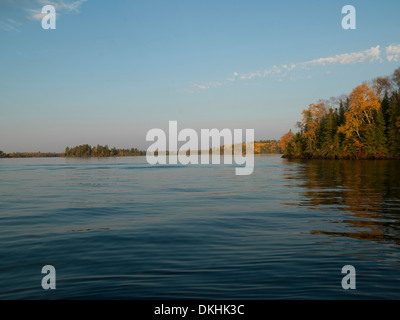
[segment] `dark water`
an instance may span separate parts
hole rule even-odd
[[[234,166],[148,166],[144,157],[85,159],[0,159],[0,299],[293,299],[400,299],[400,161],[289,161],[274,155],[256,157],[255,170],[252,176],[235,176]],[[43,265],[53,265],[56,269],[56,290],[44,290],[41,286]],[[356,290],[344,290],[341,285],[343,265],[353,265],[356,269]]]

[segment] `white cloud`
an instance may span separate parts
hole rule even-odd
[[[276,65],[269,69],[240,74],[236,72],[233,73],[233,77],[227,79],[228,81],[245,80],[250,80],[256,78],[276,77],[278,81],[282,81],[283,78],[291,74],[295,70],[310,70],[315,67],[323,67],[336,64],[346,65],[351,64],[356,64],[368,62],[372,63],[378,61],[383,62],[381,55],[381,48],[379,44],[366,50],[355,52],[340,54],[334,56],[318,58],[313,60],[292,64],[285,64],[281,66],[276,66]],[[386,56],[389,61],[398,61],[400,58],[400,44],[392,44],[386,48]],[[216,83],[210,83],[203,85],[195,84],[194,86],[200,89],[206,89],[219,87],[223,85],[223,83],[220,82]],[[296,79],[292,76],[287,77],[291,80]],[[308,79],[312,78],[309,74]],[[327,74],[331,73],[329,70]]]
[[[238,75],[237,71],[236,73],[235,71],[232,78],[229,78],[226,80],[231,81],[235,81]]]
[[[340,63],[341,64],[349,64],[360,63],[368,61],[372,62],[377,61],[381,61],[380,52],[380,47],[379,45],[364,51],[349,53],[342,54],[330,57],[319,58],[313,60],[290,65],[286,64],[279,67],[278,66],[274,66],[270,69],[243,74],[239,76],[239,80],[248,80],[259,77],[264,78],[268,76],[276,75],[285,76],[299,66],[309,71],[311,67],[317,67]]]
[[[57,16],[73,13],[79,13],[82,6],[87,0],[0,0],[0,30],[11,32],[20,32],[19,28],[26,19],[34,21],[40,21],[46,14],[42,14],[42,8],[46,5],[52,5],[56,10]],[[13,19],[9,19],[11,14],[13,15]]]
[[[287,65],[286,68],[284,66],[280,67],[276,66],[274,66],[270,69],[269,69],[262,71],[258,71],[241,75],[239,78],[239,79],[243,80],[247,80],[252,79],[258,77],[264,78],[270,75],[278,75],[282,73],[282,69],[288,69]]]
[[[333,64],[340,64],[344,65],[349,64],[362,63],[368,61],[372,62],[377,61],[381,61],[380,52],[380,46],[378,46],[362,51],[337,55],[330,57],[321,58],[301,63],[300,65],[305,68],[312,67],[321,66],[325,66]]]
[[[253,79],[255,77],[261,77],[261,72],[257,71],[259,72],[251,73],[249,73],[241,75],[240,78],[242,80],[246,80]]]
[[[77,0],[73,1],[67,0],[37,0],[37,6],[34,8],[30,7],[25,9],[28,13],[28,18],[34,20],[40,20],[46,15],[41,12],[43,6],[48,5],[53,5],[58,15],[61,14],[66,14],[74,12],[75,13],[79,13],[80,8],[84,2],[88,0]]]
[[[197,84],[197,83],[193,85],[195,88],[203,90],[211,88],[216,88],[222,86],[222,83],[220,82],[208,82],[210,83],[202,84]]]
[[[38,0],[39,4],[43,6],[46,5],[50,5],[54,6],[56,10],[58,10],[62,11],[66,13],[74,12],[78,13],[80,8],[83,3],[87,1],[88,0],[77,0],[73,1],[67,0]]]
[[[392,44],[387,47],[386,48],[386,56],[389,62],[394,61],[398,61],[400,57],[400,44],[394,45],[396,44]]]
[[[295,63],[294,65],[293,63],[291,66],[287,68],[287,71],[291,71],[295,69],[296,67]]]
[[[43,14],[41,11],[41,9],[31,9],[29,8],[25,10],[28,12],[28,18],[32,20],[42,20],[42,18],[47,14]]]

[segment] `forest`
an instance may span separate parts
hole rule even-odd
[[[299,129],[295,134],[291,130],[280,138],[284,158],[325,159],[400,159],[400,68],[397,68],[391,76],[381,77],[365,82],[353,89],[350,94],[327,100],[321,100],[310,105],[302,111],[302,118],[295,126]]]
[[[62,157],[63,155],[63,153],[48,152],[20,152],[6,153],[0,150],[0,158],[28,158],[47,157]]]
[[[109,148],[107,145],[105,146],[98,145],[93,147],[87,144],[71,147],[66,148],[64,153],[54,153],[32,152],[22,152],[6,153],[0,150],[0,158],[28,158],[51,157],[111,157],[116,156],[120,157],[125,156],[142,156],[147,155],[145,151],[138,150],[137,148],[125,149]]]
[[[114,147],[110,149],[108,145],[104,146],[98,145],[93,147],[87,144],[82,145],[71,148],[67,147],[64,154],[65,157],[111,157],[116,156],[120,157],[125,156],[142,156],[146,155],[146,151],[141,151],[136,148],[126,149],[118,149]]]

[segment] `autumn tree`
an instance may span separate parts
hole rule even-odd
[[[391,82],[389,77],[378,77],[372,81],[372,88],[379,100],[382,100],[385,95],[392,90]]]
[[[355,88],[349,96],[342,96],[321,101],[316,104],[311,104],[302,113],[302,120],[296,124],[299,130],[291,139],[290,143],[285,143],[284,155],[289,157],[312,158],[400,158],[400,67],[389,77],[379,77],[370,82],[370,87],[365,83]]]
[[[303,133],[303,136],[306,141],[306,151],[311,153],[315,150],[317,139],[317,131],[320,125],[326,114],[326,109],[325,104],[322,102],[317,104],[310,104],[308,109],[304,109],[302,113],[303,117],[301,125]]]
[[[398,68],[394,71],[394,72],[392,76],[392,81],[395,86],[397,86],[398,89],[400,89],[400,67]]]
[[[362,149],[363,143],[363,134],[372,127],[374,120],[374,115],[381,106],[375,93],[364,83],[353,90],[349,97],[349,104],[345,113],[345,123],[339,127],[339,132],[344,133],[347,139],[353,142],[353,146],[359,151]]]
[[[280,145],[281,150],[285,150],[289,144],[290,144],[293,139],[295,135],[293,134],[291,130],[290,131],[283,135],[280,140],[279,143],[279,147]]]

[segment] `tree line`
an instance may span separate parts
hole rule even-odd
[[[87,144],[83,144],[75,147],[66,147],[65,152],[63,153],[52,153],[30,152],[25,152],[5,153],[0,150],[0,158],[21,158],[44,157],[111,157],[116,156],[120,157],[127,156],[145,156],[146,152],[136,148],[126,149],[118,149],[114,147],[110,149],[107,145],[103,146],[99,145],[95,146],[91,146]],[[283,153],[283,147],[281,141],[277,140],[264,140],[255,142],[254,154]],[[224,154],[224,147],[221,147],[221,154]],[[212,151],[210,148],[210,155]],[[197,152],[200,154],[200,150]]]
[[[255,141],[254,149],[254,153],[257,154],[279,154],[283,153],[284,149],[284,145],[283,147],[281,140],[261,140],[256,142]]]
[[[126,149],[109,148],[108,145],[104,146],[98,145],[93,147],[87,144],[71,147],[66,147],[65,152],[61,153],[57,153],[29,152],[22,152],[6,153],[0,150],[0,158],[27,158],[50,157],[107,157],[120,156],[118,157],[127,156],[143,156],[147,153],[136,148]]]
[[[400,159],[400,67],[389,77],[379,77],[354,88],[350,94],[327,100],[321,100],[308,106],[302,113],[302,119],[296,125],[299,131],[294,134],[291,130],[279,139],[283,148],[284,157],[291,158],[355,159]]]
[[[66,157],[111,157],[116,156],[120,157],[125,156],[142,156],[146,155],[146,151],[142,151],[136,148],[126,149],[118,149],[114,147],[110,149],[107,145],[103,146],[99,145],[93,147],[87,144],[83,144],[85,145],[80,145],[72,148],[66,147],[64,155]]]
[[[279,140],[260,140],[254,142],[254,154],[282,154],[284,149],[284,148],[281,141]],[[223,155],[224,153],[225,148],[227,148],[229,152],[233,152],[232,151],[234,147],[235,146],[232,145],[228,146],[224,146],[220,147],[220,154]],[[246,146],[246,143],[242,143],[242,151],[245,155]],[[211,154],[213,149],[209,149],[209,153]],[[200,150],[199,153],[200,155]]]
[[[0,158],[28,158],[47,157],[62,157],[63,155],[63,153],[58,153],[50,152],[52,153],[46,152],[20,152],[6,153],[0,150]]]

